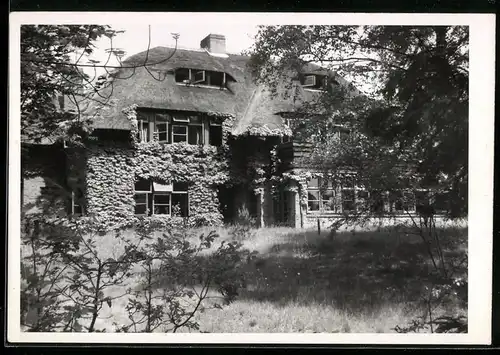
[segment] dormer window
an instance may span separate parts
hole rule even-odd
[[[325,90],[327,89],[329,84],[338,84],[338,82],[333,79],[328,77],[327,75],[310,74],[306,74],[301,77],[301,83],[304,88],[316,90]]]
[[[227,81],[229,77],[225,72],[212,71],[208,70],[202,70],[186,68],[178,68],[175,72],[175,78],[176,82],[180,84],[200,86],[208,86],[220,88],[225,88]]]

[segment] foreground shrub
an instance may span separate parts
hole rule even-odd
[[[49,331],[90,332],[107,330],[97,328],[96,323],[105,304],[116,313],[124,310],[113,308],[116,299],[129,296],[126,311],[131,324],[115,324],[116,331],[139,331],[152,332],[161,326],[163,331],[176,331],[180,328],[198,329],[198,324],[193,321],[193,316],[208,306],[202,303],[209,297],[209,291],[218,295],[220,302],[214,302],[209,306],[218,308],[233,301],[244,283],[241,265],[249,259],[238,242],[223,242],[213,251],[214,241],[219,237],[214,232],[199,236],[196,243],[188,228],[180,227],[165,231],[158,237],[153,237],[159,230],[153,225],[139,226],[134,233],[125,233],[125,229],[117,230],[114,236],[116,243],[123,247],[113,255],[99,246],[104,237],[95,221],[68,221],[61,223],[48,220],[41,215],[26,217],[23,238],[22,276],[23,284],[21,295],[21,316],[23,328],[28,331]],[[137,284],[130,288],[132,277],[138,278]]]

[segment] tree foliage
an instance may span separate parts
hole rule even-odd
[[[113,37],[116,33],[108,26],[84,25],[22,25],[21,30],[21,131],[23,139],[38,142],[47,137],[53,137],[60,128],[62,123],[67,122],[75,118],[80,119],[79,112],[82,108],[77,104],[86,93],[86,86],[92,79],[78,66],[83,58],[87,58],[95,49],[95,42],[103,36]],[[71,106],[63,107],[59,101],[63,96]]]
[[[352,94],[356,90],[348,84],[334,86],[293,114],[295,119],[309,120],[304,136],[312,138],[316,151],[308,160],[318,167],[335,173],[346,167],[356,171],[360,184],[372,189],[395,189],[419,187],[447,193],[452,217],[463,216],[467,214],[468,110],[468,28],[458,26],[268,26],[260,28],[255,45],[251,52],[252,57],[251,66],[258,82],[274,87],[281,81],[292,81],[296,76],[289,76],[290,71],[300,71],[311,62],[330,69],[334,76],[346,78],[365,93]],[[348,139],[335,139],[332,128],[339,124],[348,126],[351,132]],[[311,121],[311,112],[317,118]]]

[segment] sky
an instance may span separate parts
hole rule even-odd
[[[172,33],[179,33],[178,44],[179,48],[200,48],[200,41],[211,33],[224,35],[226,38],[226,48],[227,52],[237,54],[245,50],[250,48],[254,41],[254,37],[257,32],[257,26],[254,24],[242,23],[238,24],[223,22],[218,23],[195,25],[191,23],[151,24],[151,48],[159,46],[175,47],[175,41],[172,36]],[[113,38],[113,48],[122,48],[126,53],[125,58],[140,52],[147,50],[148,46],[149,31],[148,24],[121,24],[111,25],[114,30],[124,30],[125,32],[119,34]],[[95,43],[97,48],[90,58],[95,60],[99,60],[101,65],[106,62],[108,56],[105,50],[112,46],[108,37],[103,37]],[[118,63],[114,60],[110,60],[108,65],[117,65]]]

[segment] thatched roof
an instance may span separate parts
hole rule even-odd
[[[152,77],[144,67],[133,69],[122,68],[115,73],[111,92],[111,87],[101,92],[102,97],[111,94],[110,104],[106,108],[97,107],[100,116],[94,120],[94,127],[98,129],[131,129],[130,122],[122,111],[133,104],[139,107],[202,112],[216,112],[235,115],[236,119],[233,129],[233,134],[242,134],[250,132],[254,128],[263,128],[273,131],[281,131],[285,126],[279,113],[294,111],[303,100],[309,100],[318,94],[302,88],[296,81],[290,86],[280,84],[277,95],[272,95],[268,88],[254,84],[248,65],[250,57],[230,54],[226,58],[211,55],[204,50],[194,50],[176,49],[165,47],[157,47],[150,50],[147,56],[148,69],[158,80]],[[176,68],[185,68],[220,71],[230,75],[233,80],[228,82],[228,90],[194,86],[176,85],[174,73]],[[125,66],[145,64],[146,52],[142,52],[127,59],[123,64]],[[328,73],[324,68],[312,65],[307,67],[307,71],[319,74],[323,72]],[[149,65],[163,60],[160,64]]]
[[[113,89],[111,106],[105,109],[100,115],[100,119],[95,119],[94,128],[129,129],[131,125],[121,110],[135,103],[138,107],[205,112],[217,112],[236,115],[242,111],[252,92],[252,84],[250,75],[246,69],[247,57],[236,55],[230,55],[226,58],[212,56],[205,51],[185,50],[177,49],[174,55],[163,63],[148,68],[158,80],[152,77],[144,67],[133,69],[120,69],[114,76],[112,88]],[[221,71],[230,75],[235,80],[228,82],[228,90],[193,86],[176,85],[174,73],[175,68],[185,68]],[[173,48],[157,47],[149,50],[148,63],[155,63],[169,57],[173,53]],[[145,57],[145,51],[129,58],[124,62],[124,66],[144,63]],[[110,93],[111,88],[105,90],[101,95],[105,96]],[[129,79],[119,79],[129,77]]]

